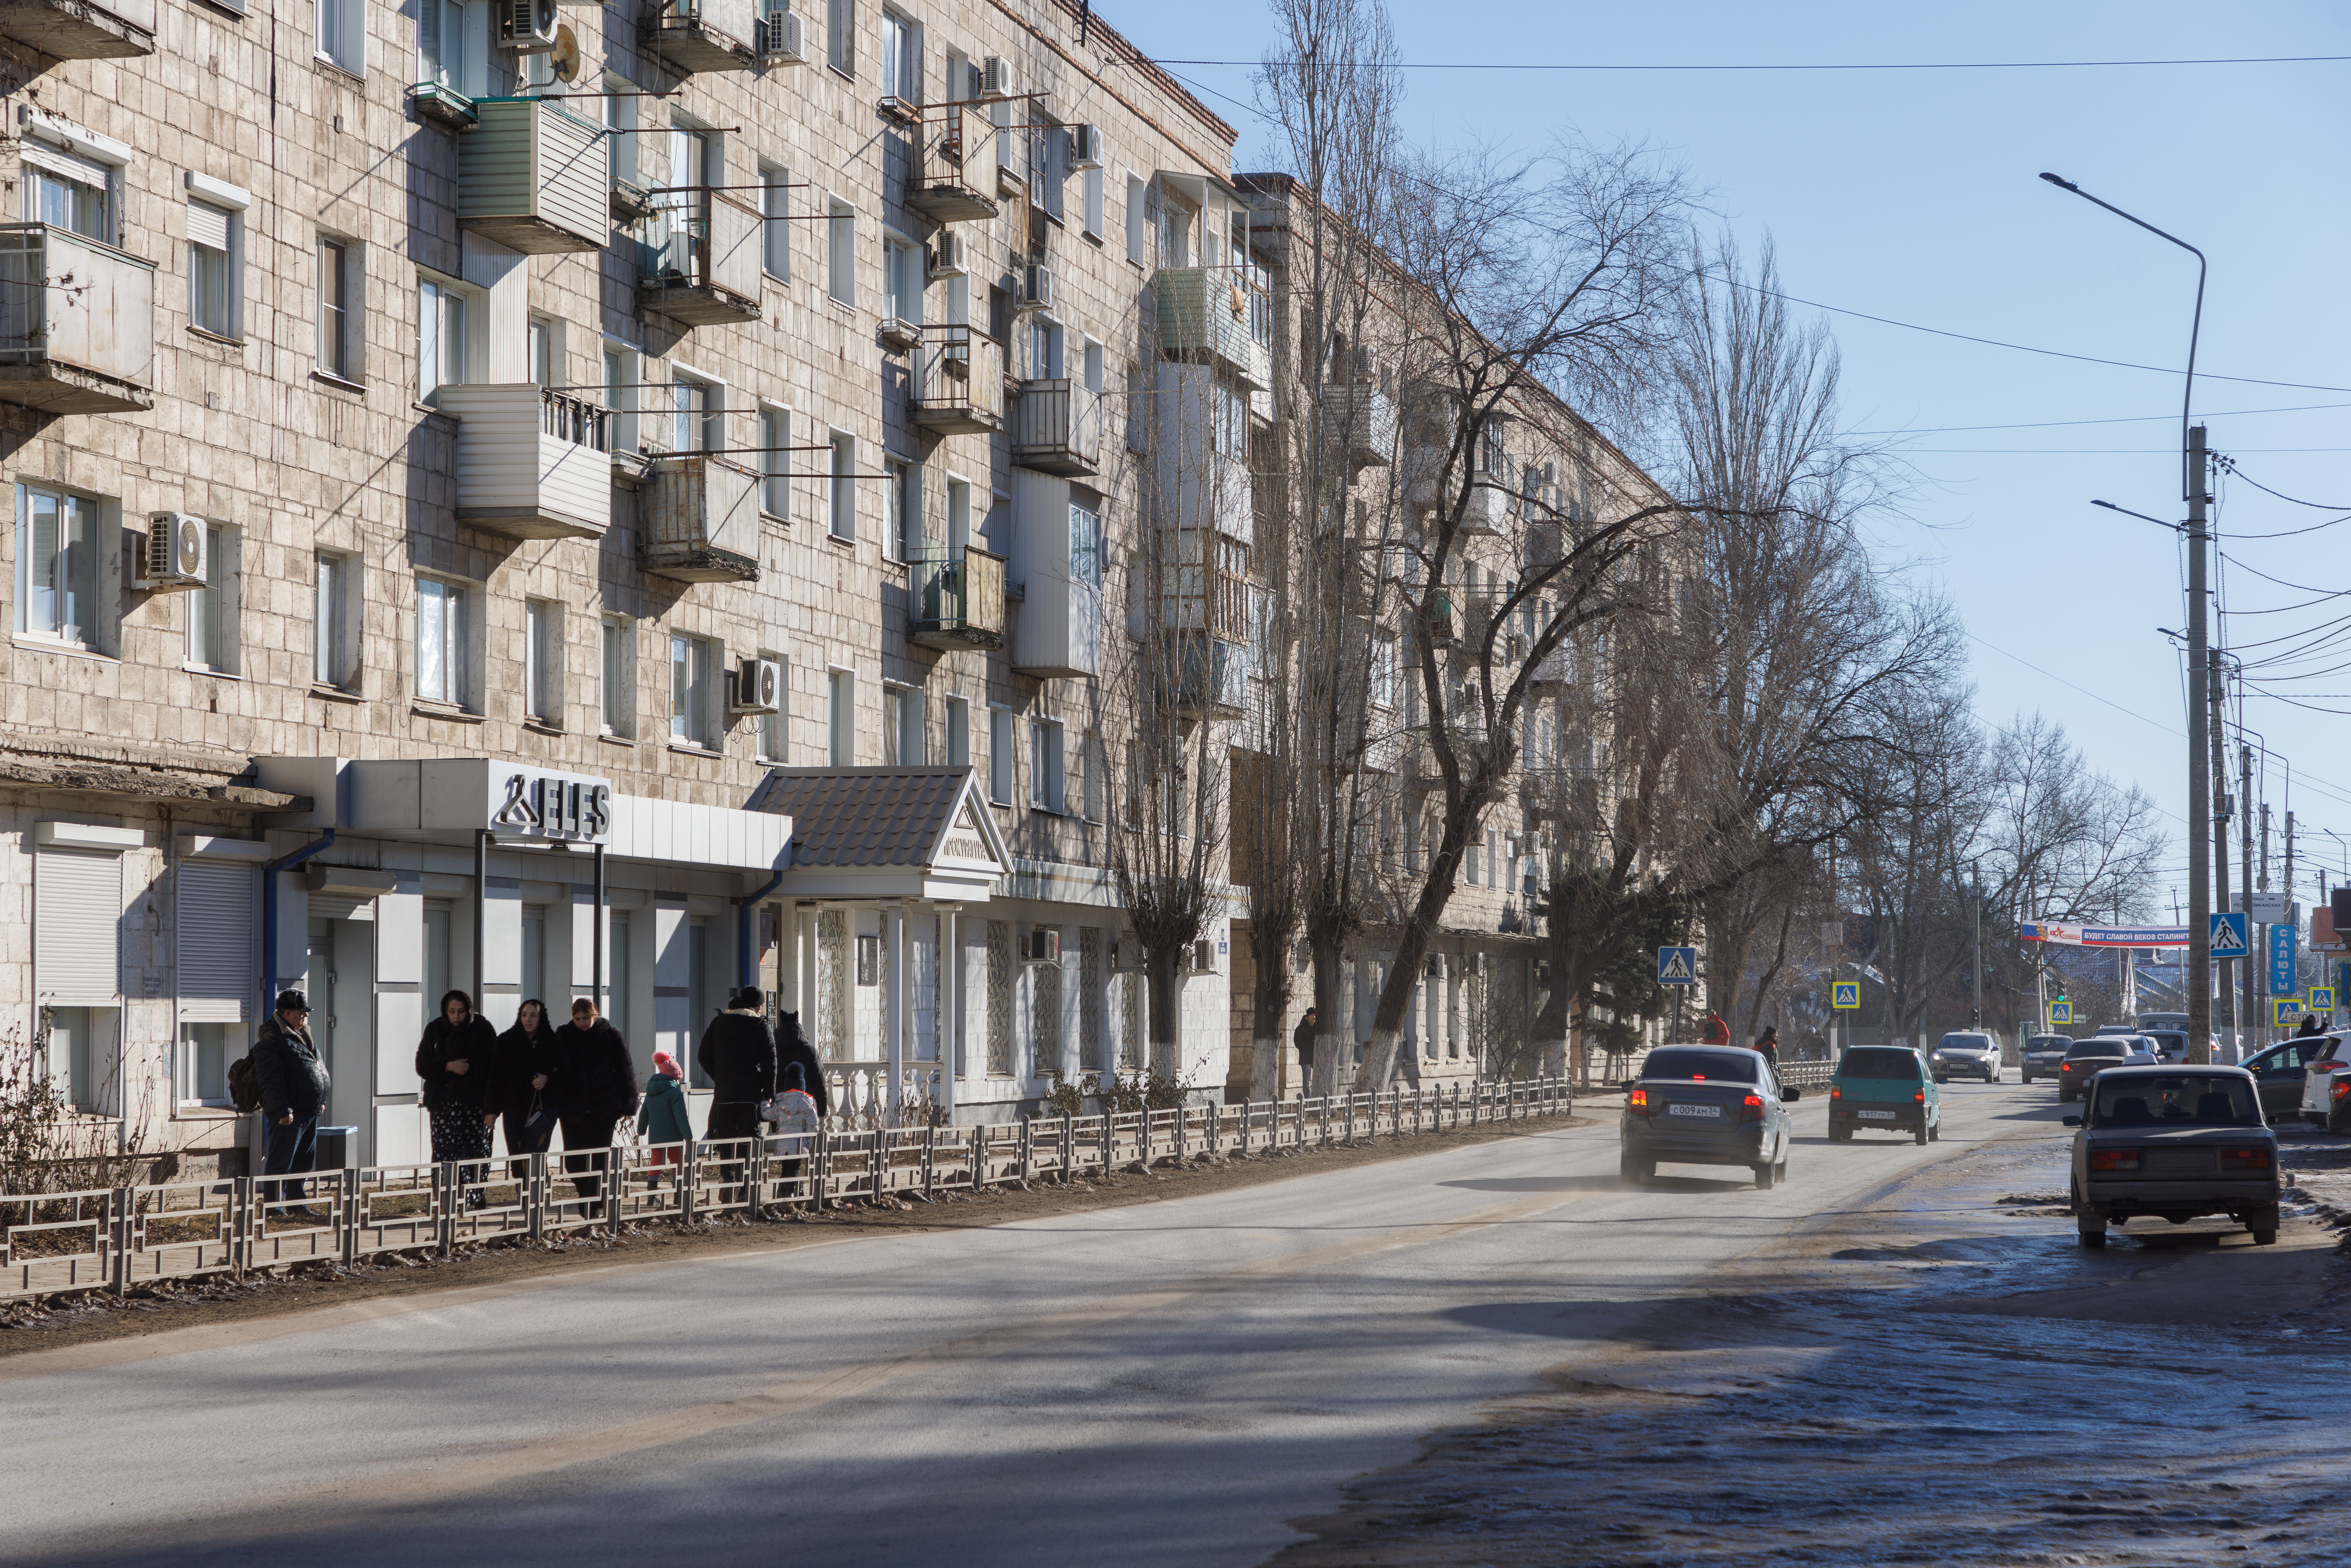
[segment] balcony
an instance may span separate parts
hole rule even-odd
[[[671,453],[652,458],[639,501],[641,563],[646,571],[684,582],[734,582],[756,580],[759,574],[758,475],[720,456]]]
[[[758,8],[752,0],[667,0],[653,6],[639,26],[639,45],[678,73],[752,69],[758,64],[757,41]]]
[[[936,224],[987,220],[997,216],[1000,206],[994,193],[996,159],[993,141],[996,130],[975,106],[949,105],[940,118],[923,120],[916,125],[916,163],[907,182],[904,205]]]
[[[1183,717],[1225,719],[1239,717],[1246,709],[1249,667],[1246,643],[1194,634],[1176,634],[1166,638],[1167,677],[1176,709]]]
[[[0,0],[0,33],[56,59],[68,60],[145,57],[153,53],[157,7],[153,0],[111,0],[103,6],[82,0]]]
[[[995,340],[967,323],[942,323],[924,327],[915,351],[909,416],[915,424],[944,434],[995,432],[1004,427],[1002,349]]]
[[[1209,362],[1254,382],[1267,377],[1270,356],[1259,340],[1263,291],[1253,287],[1244,274],[1234,267],[1159,268],[1155,279],[1162,351],[1173,359]]]
[[[608,162],[601,127],[546,98],[485,98],[475,102],[479,126],[459,137],[458,225],[513,250],[530,255],[594,252],[604,248],[610,236]]]
[[[1098,397],[1081,382],[1064,378],[1022,382],[1014,412],[1011,440],[1012,461],[1019,465],[1067,476],[1093,476],[1100,469],[1100,423]]]
[[[941,651],[1000,648],[1005,641],[1005,559],[972,546],[957,550],[940,547],[910,563],[909,640],[919,645]]]
[[[1538,694],[1554,694],[1567,690],[1573,685],[1573,662],[1566,649],[1561,648],[1543,657],[1533,665],[1529,676],[1530,689]]]
[[[1158,394],[1151,410],[1158,423],[1151,445],[1162,520],[1182,529],[1208,529],[1245,544],[1253,540],[1257,510],[1255,486],[1246,455],[1248,433],[1216,371],[1200,365],[1164,364],[1157,371]]]
[[[638,305],[688,326],[758,320],[761,318],[761,215],[730,193],[700,187],[671,187],[651,192],[657,210],[646,220]]]
[[[1469,486],[1460,516],[1460,528],[1465,535],[1497,536],[1503,531],[1510,497],[1503,486],[1503,475],[1478,469],[1469,475]]]
[[[1395,402],[1374,383],[1335,383],[1325,388],[1322,411],[1326,436],[1344,457],[1351,474],[1367,466],[1390,465],[1395,445],[1397,423]]]
[[[419,117],[460,131],[470,130],[479,123],[480,117],[474,101],[443,82],[424,81],[414,84],[410,90],[411,103]]]
[[[444,385],[436,395],[439,411],[461,421],[457,444],[457,520],[465,526],[515,538],[601,538],[609,528],[612,510],[608,411],[593,402],[531,383]]]
[[[1007,575],[1021,586],[1020,606],[1013,629],[1010,664],[1016,672],[1038,677],[1086,677],[1102,674],[1103,559],[1099,506],[1071,494],[1070,480],[1028,468],[1011,469],[1013,528]]]
[[[145,411],[153,407],[153,264],[65,229],[40,224],[0,225],[0,401],[53,414],[102,413]]]

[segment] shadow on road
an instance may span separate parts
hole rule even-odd
[[[1437,1183],[1439,1186],[1487,1192],[1548,1192],[1609,1191],[1622,1189],[1625,1184],[1614,1175],[1603,1176],[1472,1179]]]

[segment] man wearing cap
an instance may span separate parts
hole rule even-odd
[[[777,1044],[761,1014],[765,994],[757,987],[743,987],[731,995],[727,1009],[716,1017],[705,1030],[701,1043],[700,1064],[715,1090],[705,1136],[713,1140],[740,1139],[759,1136],[759,1107],[777,1093]]]
[[[288,989],[278,994],[274,1013],[260,1025],[251,1054],[268,1127],[264,1176],[296,1177],[279,1186],[275,1201],[308,1205],[307,1183],[299,1179],[316,1167],[316,1130],[330,1088],[330,1077],[308,1030],[308,1003],[303,991]],[[308,1217],[307,1207],[291,1211]]]

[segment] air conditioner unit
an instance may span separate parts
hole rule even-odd
[[[556,0],[506,0],[500,8],[500,45],[519,53],[549,52],[556,47],[559,15]]]
[[[931,256],[929,273],[932,278],[965,275],[967,269],[967,243],[963,235],[951,229],[943,228],[937,235]]]
[[[1025,963],[1034,965],[1059,965],[1061,958],[1061,935],[1058,929],[1040,928],[1029,931],[1022,945],[1022,958]]]
[[[203,518],[182,513],[161,513],[152,516],[143,566],[138,587],[152,591],[185,591],[205,588],[209,580],[208,529]]]
[[[1191,972],[1197,974],[1212,974],[1217,972],[1217,943],[1211,939],[1201,939],[1191,944]]]
[[[1019,306],[1020,309],[1051,309],[1054,303],[1053,277],[1050,264],[1041,261],[1029,263],[1023,271]]]
[[[1070,128],[1071,152],[1071,167],[1080,170],[1100,169],[1104,166],[1102,134],[1099,126],[1081,122]]]
[[[805,59],[801,17],[787,9],[779,8],[767,12],[760,51],[762,62],[769,66],[803,64]]]
[[[1012,96],[1012,81],[1009,64],[1003,57],[988,56],[984,58],[980,96],[984,99],[1001,99]]]
[[[746,658],[739,666],[732,711],[737,714],[773,714],[782,711],[784,670],[778,661],[758,658]]]

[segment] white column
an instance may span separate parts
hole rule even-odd
[[[799,970],[799,926],[800,907],[798,902],[787,902],[779,904],[776,929],[777,947],[777,1007],[779,1011],[799,1012],[801,986]]]
[[[904,1048],[904,1016],[908,991],[905,970],[904,910],[903,904],[891,904],[883,910],[883,938],[886,969],[883,1029],[887,1071],[887,1106],[891,1126],[899,1124],[902,1109]]]
[[[937,995],[938,1018],[936,1026],[940,1058],[941,1103],[951,1125],[953,1120],[959,1080],[963,1068],[963,957],[958,925],[959,905],[953,904],[938,904],[940,954]]]

